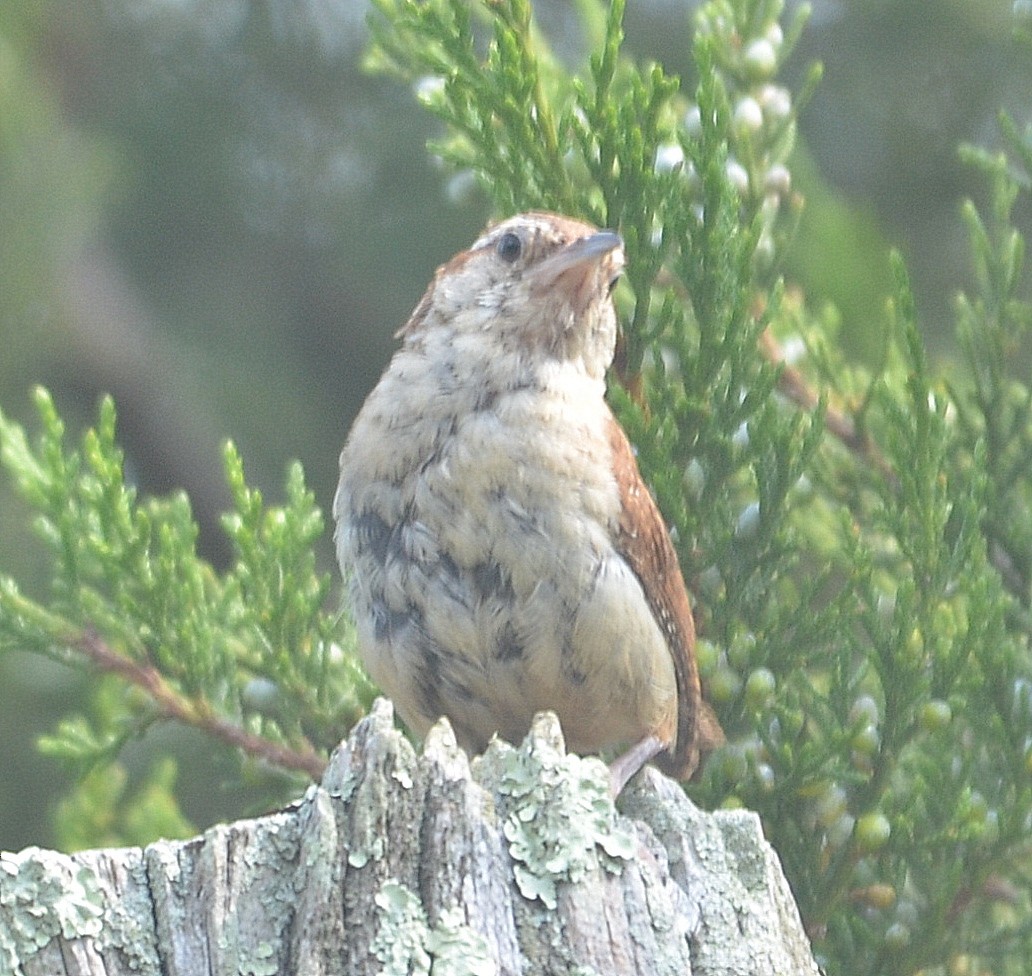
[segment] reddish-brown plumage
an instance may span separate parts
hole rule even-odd
[[[662,516],[640,474],[630,443],[615,418],[610,418],[609,431],[614,473],[620,491],[621,515],[615,545],[641,583],[652,612],[666,636],[677,679],[678,701],[676,728],[656,730],[656,736],[674,747],[656,756],[656,762],[669,776],[688,778],[699,762],[699,719],[701,691],[695,655],[695,632],[691,606],[676,554]]]

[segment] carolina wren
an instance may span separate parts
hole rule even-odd
[[[359,413],[342,452],[335,505],[337,555],[350,586],[361,654],[372,677],[393,700],[403,720],[421,737],[442,714],[448,716],[460,744],[472,754],[483,750],[494,734],[519,742],[537,711],[557,712],[569,749],[582,753],[631,746],[610,768],[615,792],[649,759],[679,779],[691,776],[703,752],[722,739],[718,723],[701,696],[689,599],[667,529],[639,472],[631,446],[604,399],[606,371],[614,356],[617,322],[610,294],[625,262],[619,235],[552,213],[526,213],[496,224],[441,268],[398,336],[404,341]]]

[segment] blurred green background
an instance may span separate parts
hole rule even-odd
[[[201,524],[203,551],[218,565],[227,558],[217,516],[228,504],[217,445],[228,436],[240,446],[252,482],[278,500],[288,459],[299,458],[324,509],[329,508],[336,480],[336,458],[352,417],[391,353],[393,332],[405,319],[438,263],[466,245],[489,215],[469,180],[440,171],[423,147],[436,128],[405,88],[360,70],[368,3],[355,0],[6,0],[0,6],[0,409],[30,423],[29,390],[37,382],[49,386],[70,426],[90,423],[101,392],[115,395],[131,478],[147,493],[186,489]],[[818,304],[831,300],[841,309],[844,339],[855,356],[877,359],[888,280],[886,248],[897,245],[909,262],[925,330],[936,356],[949,356],[952,295],[970,277],[958,202],[981,188],[956,155],[960,141],[996,145],[996,111],[1004,106],[1023,124],[1032,114],[1032,71],[1012,42],[1010,0],[814,0],[812,18],[783,81],[791,87],[814,59],[825,64],[824,80],[800,119],[801,142],[792,176],[809,203],[785,272]],[[52,843],[49,812],[67,774],[35,752],[34,742],[80,692],[83,676],[14,652],[0,657],[0,849]],[[690,78],[690,2],[632,0],[626,24],[630,49]],[[200,825],[240,813],[192,736],[162,727],[133,749],[171,748],[183,757],[184,812]],[[0,573],[14,575],[30,593],[45,595],[44,557],[8,484],[0,480]],[[537,1],[538,20],[563,57],[577,64],[583,53],[572,3]],[[321,556],[332,567],[329,532]]]

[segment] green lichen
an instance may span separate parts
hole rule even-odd
[[[499,969],[483,936],[465,924],[463,911],[456,907],[442,911],[438,923],[431,925],[417,896],[406,886],[395,881],[387,881],[373,898],[380,912],[379,926],[371,948],[383,966],[382,976],[497,976]]]
[[[29,848],[17,853],[0,852],[0,968],[7,972],[20,972],[20,964],[34,956],[58,936],[68,939],[99,936],[103,928],[104,908],[102,894],[91,871],[77,866],[68,858],[36,848]]]
[[[105,913],[98,943],[103,947],[116,948],[122,956],[127,967],[135,971],[148,972],[160,972],[160,961],[154,924],[154,910],[142,852],[137,849],[135,858],[122,860],[122,869],[126,874],[126,883],[119,886],[119,896],[115,898],[107,897],[104,906]],[[81,872],[91,880],[95,877],[102,877],[108,853],[104,851],[79,853],[75,858],[83,862]]]
[[[434,960],[430,976],[497,976],[499,969],[497,962],[492,958],[487,942],[481,934],[465,924],[463,911],[457,907],[443,911],[437,924],[430,930],[427,946]]]
[[[381,976],[428,976],[432,960],[426,947],[429,929],[425,913],[417,896],[403,884],[387,881],[373,898],[380,913],[379,925],[371,947],[378,960],[383,964]]]
[[[497,792],[507,800],[503,829],[513,859],[515,880],[522,895],[529,900],[539,900],[551,910],[557,906],[557,882],[577,882],[598,867],[617,874],[637,850],[634,834],[620,824],[610,795],[608,771],[601,760],[564,754],[554,717],[541,717],[520,750],[499,741],[493,744],[487,765],[494,770]]]

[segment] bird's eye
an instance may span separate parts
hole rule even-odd
[[[499,257],[505,262],[510,264],[515,262],[519,258],[523,247],[522,242],[518,235],[512,232],[507,232],[498,241],[496,247],[496,251]]]

